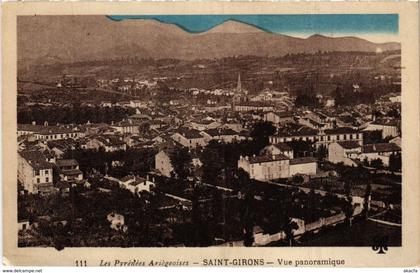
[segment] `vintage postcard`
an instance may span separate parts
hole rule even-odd
[[[3,144],[3,263],[7,265],[117,266],[372,267],[392,266],[409,267],[420,265],[419,102],[418,3],[319,2],[291,3],[261,2],[234,3],[230,2],[68,3],[8,3],[3,6]]]

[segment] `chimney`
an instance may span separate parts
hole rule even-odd
[[[149,175],[147,173],[146,178],[146,180],[149,181]]]

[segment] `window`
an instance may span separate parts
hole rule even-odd
[[[49,178],[47,177],[46,176],[45,182],[48,183],[49,182]]]
[[[48,174],[48,170],[45,170],[45,174],[47,175]]]
[[[37,178],[37,183],[40,183],[40,178]]]
[[[39,170],[35,170],[34,173],[37,177],[39,174]]]

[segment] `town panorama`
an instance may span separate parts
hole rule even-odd
[[[136,44],[128,44],[102,58],[71,60],[53,55],[45,55],[32,60],[18,60],[17,96],[18,186],[18,242],[20,247],[103,247],[312,246],[372,246],[385,240],[388,246],[401,246],[401,89],[400,48],[355,47],[274,54],[227,54],[220,56],[185,58],[163,56],[140,56]],[[314,44],[328,44],[332,40],[319,34],[305,39]],[[351,38],[344,43],[361,43],[359,38]]]

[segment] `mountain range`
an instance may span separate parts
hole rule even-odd
[[[196,34],[190,33],[175,25],[163,23],[153,20],[131,20],[113,21],[104,16],[19,16],[17,21],[18,31],[18,65],[47,64],[81,61],[100,60],[125,57],[150,58],[170,58],[190,60],[201,58],[206,59],[219,58],[240,55],[271,56],[282,56],[289,53],[311,53],[319,51],[361,51],[374,52],[379,49],[383,51],[400,49],[400,44],[395,42],[377,44],[357,37],[341,37],[335,38],[318,35],[314,35],[307,38],[298,38],[280,34],[266,32],[254,26],[235,21],[227,21],[205,32]]]

